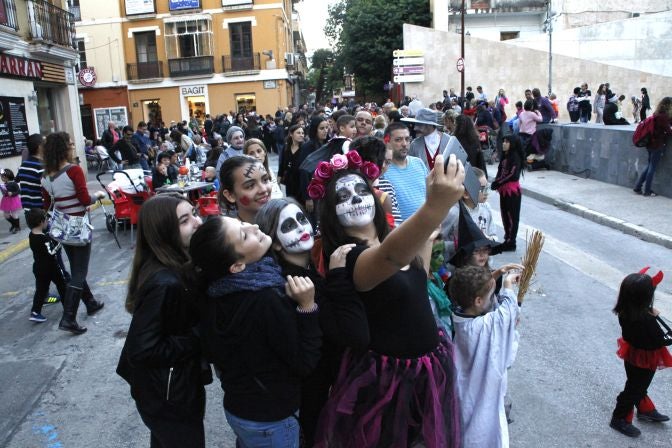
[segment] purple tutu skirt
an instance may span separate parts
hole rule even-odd
[[[417,358],[398,358],[371,352],[354,354],[349,350],[345,353],[336,382],[332,388],[331,395],[321,414],[317,432],[315,447],[326,448],[365,448],[370,447],[405,448],[418,445],[430,448],[460,447],[460,420],[455,381],[456,376],[452,344],[442,336],[440,344],[434,351]]]

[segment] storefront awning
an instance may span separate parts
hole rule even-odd
[[[182,15],[165,18],[163,22],[166,23],[171,23],[188,21],[201,20],[212,20],[212,16],[209,14],[189,14],[187,15]]]

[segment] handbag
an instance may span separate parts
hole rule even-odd
[[[77,246],[84,246],[92,242],[92,234],[93,226],[91,225],[88,212],[83,216],[76,216],[65,213],[55,208],[55,196],[51,182],[47,177],[45,179],[50,188],[51,204],[49,211],[49,228],[48,233],[51,238],[64,245]],[[68,166],[65,171],[70,167]]]

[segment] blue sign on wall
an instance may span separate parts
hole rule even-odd
[[[169,11],[188,9],[200,9],[200,0],[169,0]]]

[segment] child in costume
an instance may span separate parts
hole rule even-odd
[[[618,299],[613,311],[618,316],[622,331],[622,337],[618,339],[618,355],[624,362],[627,380],[623,391],[618,395],[616,406],[613,412],[610,426],[628,437],[637,437],[642,433],[632,422],[634,412],[633,407],[637,407],[637,416],[639,420],[654,422],[664,422],[669,420],[668,416],[660,414],[646,392],[657,370],[672,366],[672,358],[666,346],[672,345],[672,335],[666,335],[657,323],[659,311],[653,308],[654,293],[657,285],[662,281],[663,273],[661,272],[652,277],[646,274],[648,266],[639,272],[628,275],[621,284]]]
[[[507,370],[515,359],[518,346],[518,334],[515,326],[519,315],[519,305],[512,287],[519,280],[519,274],[507,275],[500,295],[502,303],[496,303],[495,282],[488,268],[473,266],[457,269],[450,283],[450,296],[459,306],[453,315],[457,376],[457,388],[461,411],[462,447],[509,447],[508,425],[505,410],[505,396],[507,388]]]
[[[518,231],[521,202],[521,191],[519,180],[522,171],[525,158],[519,137],[515,135],[508,135],[503,138],[502,148],[503,152],[495,180],[491,184],[491,190],[497,190],[500,196],[500,210],[505,233],[504,242],[497,246],[493,250],[493,254],[497,254],[505,251],[516,251],[516,239]]]

